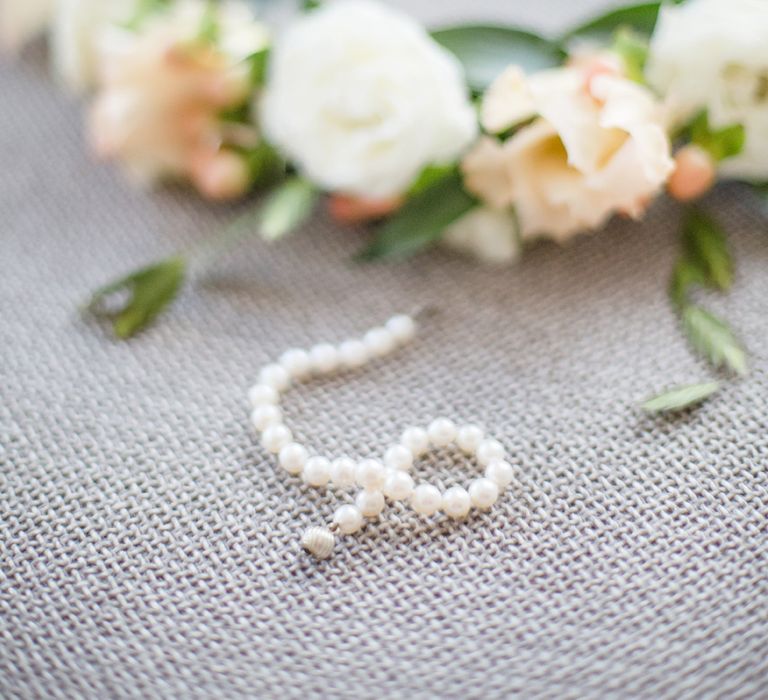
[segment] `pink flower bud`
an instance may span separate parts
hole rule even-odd
[[[671,196],[680,201],[690,201],[703,195],[713,186],[716,176],[715,164],[711,156],[702,148],[693,144],[688,144],[680,149],[675,156],[675,168],[667,183],[667,188]]]
[[[190,160],[190,176],[197,189],[206,197],[213,200],[222,200],[235,198],[244,194],[248,189],[250,182],[250,176],[248,166],[244,158],[231,151],[222,150],[215,152],[199,152]]]
[[[350,195],[335,193],[328,199],[328,209],[332,217],[340,223],[349,224],[361,223],[372,220],[382,218],[394,212],[402,206],[403,198],[398,196],[379,199],[366,199]]]

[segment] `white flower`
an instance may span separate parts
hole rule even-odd
[[[462,71],[456,59],[433,41],[422,27],[403,14],[375,2],[347,0],[321,7],[296,22],[275,45],[270,64],[270,77],[261,115],[267,137],[278,146],[316,183],[326,189],[374,198],[388,197],[403,192],[426,164],[455,160],[476,135],[476,119],[468,97]]]
[[[245,161],[232,150],[222,150],[222,146],[237,140],[236,146],[251,147],[258,143],[259,135],[254,125],[226,123],[218,117],[223,110],[247,105],[251,90],[247,55],[267,46],[268,36],[264,26],[254,21],[251,11],[243,3],[227,2],[218,4],[214,20],[218,29],[215,43],[200,39],[200,31],[208,10],[204,0],[184,0],[144,21],[137,31],[115,26],[104,36],[99,55],[101,88],[95,96],[90,123],[91,139],[99,155],[118,159],[131,176],[145,184],[164,177],[190,178],[205,195],[216,198],[236,196],[248,186],[248,174]]]
[[[467,187],[490,205],[499,208],[515,206],[523,238],[549,236],[562,241],[578,232],[598,228],[616,211],[635,217],[642,213],[651,197],[660,190],[673,168],[668,138],[661,120],[659,107],[648,90],[618,74],[571,66],[541,72],[527,79],[506,73],[490,89],[481,120],[488,131],[500,132],[529,119],[533,121],[520,127],[503,143],[491,137],[483,137],[461,163]]]
[[[0,48],[13,53],[17,52],[27,43],[36,36],[44,32],[51,22],[56,4],[56,0],[0,0]]]
[[[101,30],[110,22],[128,18],[136,5],[136,0],[0,0],[0,48],[16,52],[37,35],[48,32],[51,40],[51,60],[53,69],[68,87],[79,93],[91,87],[95,76],[95,47],[99,40]]]
[[[715,129],[740,123],[745,127],[746,139],[743,153],[721,162],[720,169],[724,174],[736,177],[764,179],[768,176],[768,2],[764,0],[693,0],[681,6],[663,5],[650,48],[647,75],[651,84],[664,93],[675,106],[682,120],[686,120],[702,109],[707,108],[710,123]]]
[[[94,86],[97,71],[96,48],[100,38],[100,34],[109,23],[128,19],[136,4],[136,0],[58,0],[51,32],[51,51],[54,70],[69,88],[77,92],[82,92]]]
[[[484,263],[496,265],[510,264],[518,258],[520,251],[519,241],[513,216],[507,212],[481,206],[473,209],[447,227],[441,240],[447,247],[475,258]]]

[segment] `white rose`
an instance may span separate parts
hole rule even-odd
[[[473,209],[446,228],[442,238],[443,244],[452,249],[475,258],[486,264],[499,265],[510,264],[519,257],[520,247],[514,218],[510,213],[481,206]]]
[[[388,197],[403,192],[427,164],[454,160],[476,136],[476,118],[468,97],[462,70],[456,59],[432,40],[421,26],[405,15],[374,2],[348,0],[321,7],[296,22],[277,42],[270,61],[270,76],[262,110],[262,120],[267,138],[285,152],[310,179],[325,189],[374,198]]]
[[[768,2],[764,0],[694,0],[681,6],[663,6],[650,46],[647,75],[652,85],[668,96],[682,119],[688,119],[703,108],[707,109],[711,126],[716,128],[739,124],[744,125],[746,137],[743,153],[722,162],[719,169],[726,175],[751,179],[768,178]]]
[[[56,4],[55,0],[0,0],[0,48],[13,53],[17,52],[27,43],[36,36],[44,32],[51,22]]]
[[[483,137],[461,163],[467,187],[489,204],[497,208],[512,206],[516,208],[523,238],[549,236],[562,241],[578,232],[598,228],[616,211],[635,217],[642,213],[651,197],[660,190],[673,168],[669,141],[662,123],[659,106],[647,89],[615,73],[596,71],[590,68],[570,66],[541,72],[524,80],[518,69],[511,69],[491,87],[483,107],[482,121],[487,131],[501,132],[516,124],[532,119],[531,123],[520,127],[503,143],[492,137]]]

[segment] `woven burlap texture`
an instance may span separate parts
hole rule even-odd
[[[184,297],[157,326],[129,343],[115,342],[76,313],[88,291],[118,273],[211,234],[236,212],[202,203],[185,191],[137,192],[112,168],[88,162],[77,105],[55,89],[38,58],[28,56],[19,66],[0,66],[0,214],[3,249],[0,265],[0,693],[3,697],[392,698],[765,697],[768,693],[768,536],[767,224],[747,189],[726,186],[705,202],[730,231],[739,274],[732,294],[706,300],[738,329],[751,353],[751,373],[699,409],[679,418],[651,419],[637,411],[637,401],[667,385],[710,376],[685,345],[666,299],[665,286],[676,250],[677,208],[661,201],[640,224],[617,222],[564,248],[543,244],[514,269],[490,270],[439,251],[399,265],[362,267],[349,262],[365,232],[335,228],[320,212],[298,235],[273,246],[250,241]],[[417,341],[367,370],[309,384],[286,395],[287,421],[314,451],[376,456],[408,426],[440,415],[480,422],[505,443],[518,469],[518,480],[490,512],[456,523],[393,507],[356,537],[344,538],[332,559],[317,564],[299,550],[303,528],[326,521],[341,501],[277,470],[251,434],[245,394],[259,367],[288,347],[345,339],[403,309],[434,303],[441,313],[426,322]],[[417,468],[449,484],[466,477],[449,453],[436,453]]]

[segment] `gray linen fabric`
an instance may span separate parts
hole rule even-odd
[[[675,252],[678,209],[661,201],[640,225],[617,222],[564,248],[542,244],[513,270],[486,269],[439,251],[399,265],[360,267],[349,262],[365,233],[335,228],[320,212],[298,235],[274,246],[250,241],[141,338],[115,343],[75,311],[89,290],[118,273],[206,236],[233,216],[233,210],[204,204],[184,191],[137,192],[111,168],[88,162],[76,103],[57,92],[34,55],[18,66],[0,66],[0,214],[2,242],[0,265],[0,695],[5,697],[554,698],[740,698],[768,696],[768,382],[767,373],[768,225],[745,188],[723,187],[706,202],[731,232],[739,275],[732,295],[707,301],[731,320],[751,350],[752,373],[699,409],[676,419],[650,419],[638,413],[637,400],[669,384],[707,377],[708,369],[691,355],[669,310],[664,288]],[[278,471],[249,430],[245,392],[259,367],[288,347],[339,340],[424,302],[441,308],[412,345],[365,371],[309,384],[286,395],[288,419],[300,439],[319,452],[376,456],[409,424],[422,424],[439,414],[480,422],[507,445],[519,470],[519,480],[492,511],[459,524],[393,507],[358,536],[343,539],[333,559],[317,564],[298,549],[303,528],[326,521],[340,501]],[[418,466],[447,485],[466,478],[449,453],[439,453]]]

